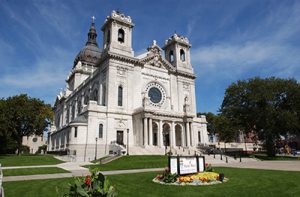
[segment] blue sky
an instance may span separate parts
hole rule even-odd
[[[300,1],[286,0],[269,1],[265,0],[206,0],[184,0],[180,1],[164,0],[117,0],[99,0],[95,1],[67,0],[30,0],[0,0],[0,97],[6,97],[22,93],[26,93],[33,97],[39,98],[53,104],[57,94],[65,85],[65,80],[71,68],[76,55],[86,42],[91,16],[95,15],[98,38],[98,43],[102,46],[102,33],[100,29],[106,16],[110,14],[112,10],[119,10],[127,15],[131,16],[135,24],[133,35],[133,47],[136,54],[142,53],[155,39],[161,47],[165,40],[175,32],[188,37],[192,44],[191,53],[192,63],[197,75],[196,84],[197,112],[217,112],[222,102],[226,87],[240,79],[247,79],[254,76],[267,77],[273,76],[300,80]]]

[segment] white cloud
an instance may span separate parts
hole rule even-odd
[[[272,11],[264,20],[257,22],[257,25],[254,30],[252,25],[241,34],[231,35],[231,37],[224,41],[207,46],[200,47],[192,50],[192,58],[195,69],[199,73],[204,76],[211,76],[209,80],[225,79],[234,80],[240,79],[246,76],[261,76],[266,77],[270,76],[285,77],[293,77],[299,80],[300,78],[300,69],[299,65],[300,59],[300,50],[298,46],[294,44],[294,41],[299,40],[297,32],[300,32],[300,13],[295,10],[300,10],[300,4],[297,3],[289,7],[279,8],[280,12]]]
[[[9,87],[24,88],[58,87],[58,86],[63,84],[68,72],[72,65],[71,65],[73,54],[62,49],[58,48],[54,48],[47,58],[38,59],[34,64],[29,67],[17,68],[12,68],[9,73],[5,74],[4,76],[0,78],[0,83]]]

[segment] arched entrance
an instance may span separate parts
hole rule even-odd
[[[176,142],[176,146],[182,146],[182,138],[181,140],[182,132],[182,128],[178,123],[175,127],[175,132]]]
[[[164,123],[163,126],[163,142],[164,146],[170,146],[170,125],[168,123]]]
[[[158,127],[157,123],[153,122],[152,124],[153,134],[153,145],[156,146],[158,145]]]

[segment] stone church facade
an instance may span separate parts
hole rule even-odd
[[[182,148],[191,149],[196,147],[199,143],[203,144],[208,143],[208,139],[205,116],[196,117],[195,76],[190,59],[190,49],[191,45],[186,37],[175,34],[166,40],[165,44],[161,49],[154,40],[147,52],[135,57],[132,47],[132,33],[134,25],[130,17],[118,12],[114,11],[106,19],[101,29],[103,33],[103,47],[98,47],[95,25],[93,20],[88,35],[88,41],[75,58],[72,70],[67,78],[66,89],[57,96],[55,104],[55,120],[48,138],[50,151],[67,150],[69,155],[78,161],[86,161],[101,157],[105,155],[118,153],[141,154],[163,154],[166,146],[173,151]]]

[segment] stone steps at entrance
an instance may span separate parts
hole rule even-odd
[[[143,147],[139,146],[130,146],[129,149],[129,155],[164,155],[169,152],[171,151],[172,153],[172,155],[195,155],[195,153],[199,154],[198,150],[197,149],[193,147],[187,148],[177,147],[173,148],[167,147],[167,149],[164,148],[166,147],[150,146]]]
[[[220,155],[215,155],[215,159],[212,154],[209,155],[205,154],[201,154],[199,150],[195,147],[184,148],[180,147],[176,147],[171,149],[172,153],[172,155],[181,155],[185,156],[198,154],[199,155],[205,156],[205,163],[214,164],[226,164],[226,156],[222,155],[222,161]],[[165,155],[165,147],[151,146],[142,147],[140,146],[130,146],[129,149],[129,155]],[[239,158],[233,159],[235,158],[231,157],[227,156],[227,159],[228,163],[238,163],[240,162]],[[242,162],[247,162],[256,161],[255,159],[249,158],[242,158]],[[167,152],[169,152],[171,147],[167,147]]]

